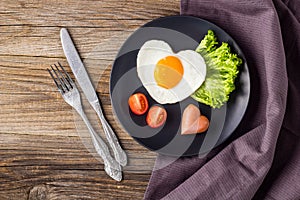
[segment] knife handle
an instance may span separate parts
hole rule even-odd
[[[101,108],[100,102],[98,101],[92,103],[92,106],[96,112],[101,122],[104,132],[111,147],[114,153],[115,158],[118,163],[123,166],[126,166],[127,164],[127,156],[125,152],[120,145],[116,135],[114,131],[112,129],[110,125],[105,118]]]

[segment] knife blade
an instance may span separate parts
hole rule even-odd
[[[102,124],[103,129],[109,143],[113,150],[115,157],[116,161],[120,163],[124,167],[127,163],[127,156],[125,152],[120,145],[116,136],[109,124],[106,120],[101,109],[100,102],[90,79],[82,61],[68,32],[66,28],[62,28],[60,32],[61,41],[64,53],[75,77],[84,94],[91,105],[96,112]]]
[[[87,73],[82,61],[77,51],[69,34],[67,30],[68,29],[62,28],[60,33],[63,50],[70,66],[76,79],[82,90],[89,102],[94,102],[99,101],[94,88]]]

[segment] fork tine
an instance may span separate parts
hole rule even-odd
[[[60,83],[61,88],[62,90],[60,91],[64,92],[68,91],[68,89],[61,78],[60,77],[56,71],[53,67],[52,65],[50,66],[56,77],[56,79],[58,79]]]
[[[75,84],[72,79],[66,71],[62,65],[58,62],[58,63],[60,67],[63,71],[64,73],[67,77],[66,77],[69,82],[73,88],[73,84]]]
[[[50,69],[47,68],[47,70],[51,76],[57,87],[60,91],[62,91],[61,84],[60,86],[53,74]]]
[[[64,74],[62,72],[55,63],[54,65],[56,69],[60,75],[63,82],[63,83],[68,91],[73,88],[71,84],[67,79],[66,81],[66,78]]]

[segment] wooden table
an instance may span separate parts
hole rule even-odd
[[[138,144],[122,129],[113,115],[109,95],[109,77],[112,63],[118,49],[129,34],[145,23],[157,17],[179,14],[179,0],[133,0],[75,1],[71,0],[49,1],[21,0],[23,1],[2,0],[0,4],[0,149],[0,200],[13,199],[19,200],[29,199],[142,199],[147,186],[156,155]],[[100,97],[108,120],[116,131],[122,145],[128,154],[130,163],[124,169],[124,178],[123,182],[117,182],[109,178],[105,173],[101,162],[88,152],[79,136],[81,126],[72,109],[63,100],[46,70],[52,64],[59,61],[70,71],[63,53],[60,41],[59,32],[61,27],[66,27],[69,31],[79,52],[87,67]],[[99,121],[92,111],[87,111],[94,125],[99,127]]]

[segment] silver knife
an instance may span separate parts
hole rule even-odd
[[[117,138],[114,132],[109,124],[105,118],[103,113],[101,107],[98,97],[88,75],[79,55],[68,32],[66,28],[61,28],[60,34],[63,50],[68,62],[77,81],[87,99],[93,108],[96,112],[102,124],[103,129],[106,136],[110,145],[113,150],[116,161],[121,165],[124,166],[127,164],[127,157],[125,151],[121,147]]]

